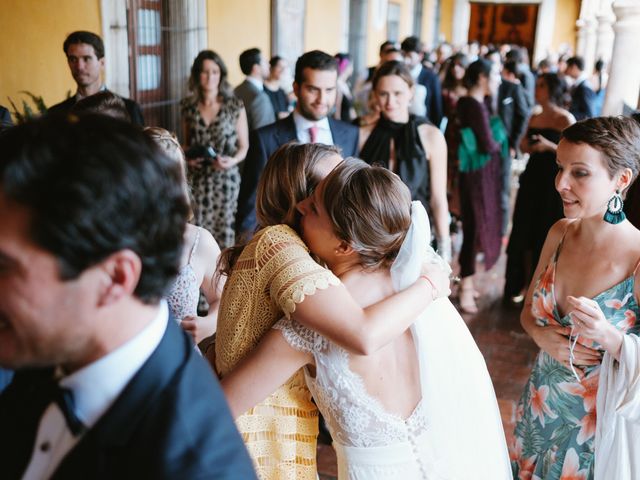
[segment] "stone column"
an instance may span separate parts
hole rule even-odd
[[[576,55],[580,56],[584,59],[586,72],[591,72],[595,61],[595,55],[597,38],[596,33],[597,22],[595,14],[599,6],[595,4],[600,0],[583,0],[580,16],[576,23],[578,30],[578,38],[576,51]]]
[[[471,9],[469,0],[455,0],[453,18],[452,39],[452,43],[457,46],[462,46],[468,43],[469,28],[470,24]]]
[[[610,63],[614,39],[613,25],[615,18],[611,8],[612,0],[602,0],[600,3],[600,8],[598,13],[596,16],[597,21],[596,38],[597,36],[595,59],[602,59],[608,64]]]
[[[610,75],[602,115],[617,115],[622,113],[624,103],[632,108],[637,108],[640,89],[640,62],[637,61],[640,44],[640,3],[636,0],[616,0],[613,5],[613,10],[616,17],[616,21],[613,27],[615,35],[611,64]]]

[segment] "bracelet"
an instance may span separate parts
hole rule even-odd
[[[432,301],[436,299],[438,294],[438,293],[437,289],[432,281],[429,277],[425,275],[422,275],[418,278],[422,278],[424,279],[428,282],[432,289]]]

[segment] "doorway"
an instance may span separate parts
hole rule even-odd
[[[503,44],[515,44],[526,47],[529,53],[533,52],[535,44],[539,4],[531,3],[513,4],[499,3],[471,2],[470,19],[468,37],[469,42],[476,40],[482,44],[492,44],[496,46]]]

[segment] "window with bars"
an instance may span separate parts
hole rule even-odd
[[[179,102],[188,92],[187,87],[191,64],[198,53],[206,44],[206,12],[204,0],[191,0],[187,2],[180,0],[128,0],[126,4],[126,16],[129,66],[128,79],[130,97],[138,102],[142,108],[146,124],[163,127],[180,134],[180,119]]]

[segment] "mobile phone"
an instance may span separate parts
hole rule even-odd
[[[213,147],[209,145],[208,146],[202,145],[193,145],[185,152],[185,156],[190,159],[195,158],[203,158],[204,160],[208,160],[208,163],[211,164],[213,159],[217,158],[217,153]]]

